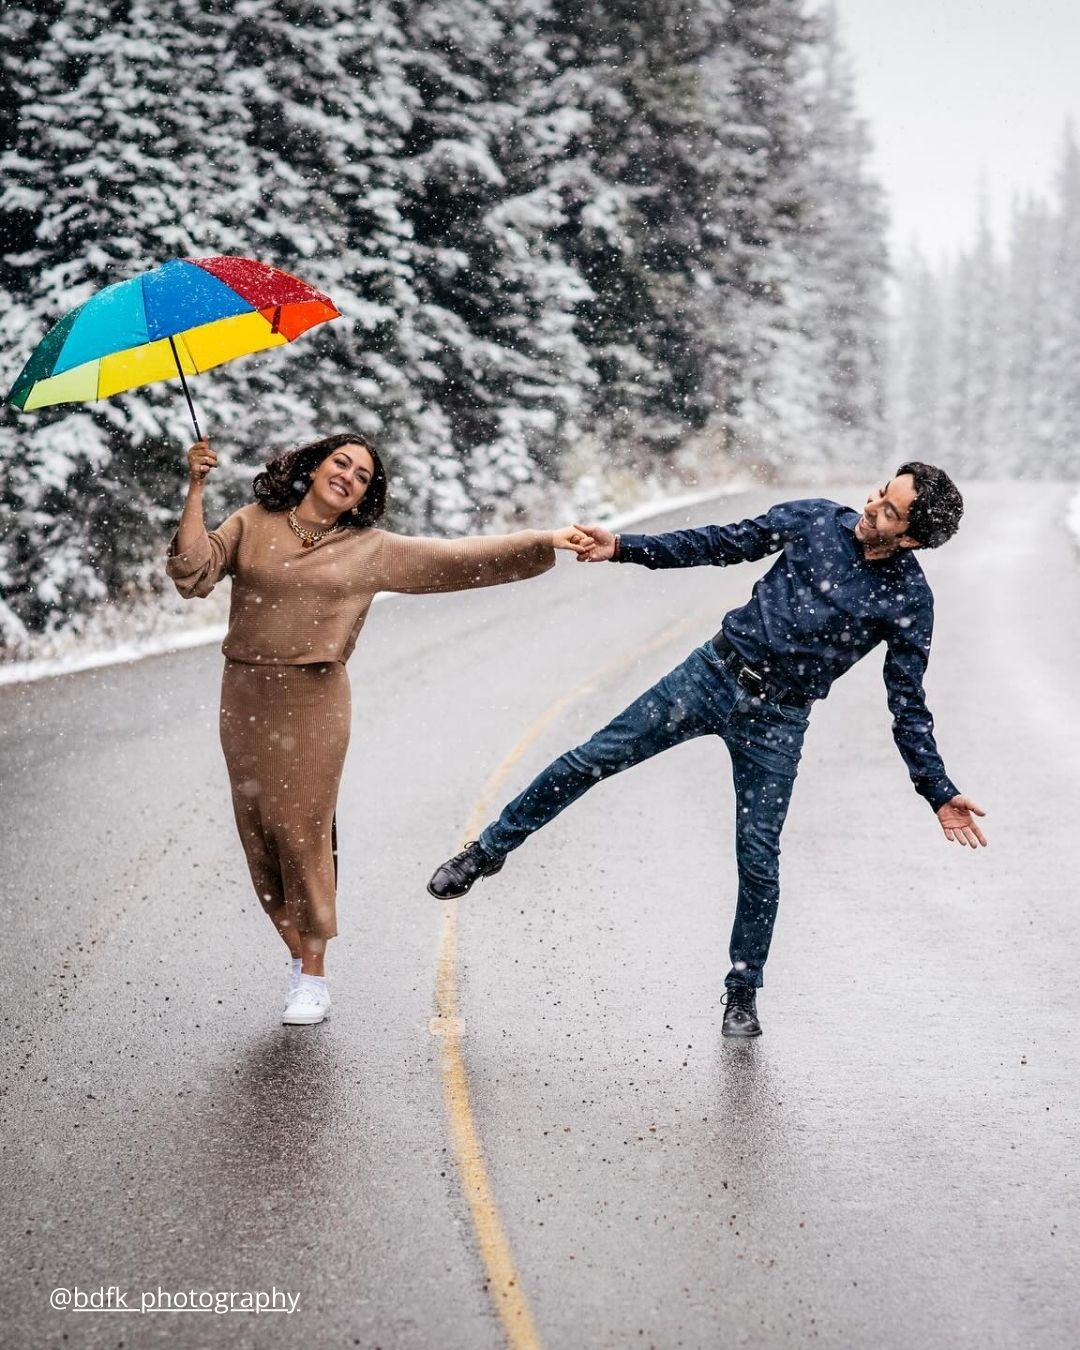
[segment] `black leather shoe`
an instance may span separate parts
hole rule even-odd
[[[438,899],[456,898],[466,894],[477,880],[494,875],[502,868],[506,857],[492,857],[475,841],[470,841],[462,851],[441,865],[432,876],[427,885],[427,891]]]
[[[762,1029],[756,1012],[756,991],[753,987],[741,986],[728,987],[722,1001],[725,1007],[722,1028],[722,1036],[747,1038],[762,1035]]]

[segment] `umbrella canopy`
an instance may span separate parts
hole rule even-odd
[[[180,374],[187,394],[185,375],[197,374],[238,357],[287,343],[317,324],[340,316],[331,299],[294,276],[261,262],[234,256],[172,259],[140,276],[106,287],[60,320],[39,344],[11,389],[9,401],[25,411],[58,404],[96,400]]]

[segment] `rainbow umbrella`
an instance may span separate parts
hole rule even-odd
[[[340,316],[332,300],[303,281],[265,263],[238,257],[175,258],[140,276],[108,286],[62,318],[42,339],[13,386],[7,400],[24,411],[65,403],[93,401],[179,374],[198,439],[202,439],[186,378],[236,358],[287,343],[317,324]]]

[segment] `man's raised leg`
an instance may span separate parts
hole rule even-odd
[[[696,651],[684,663],[666,675],[582,745],[565,753],[546,767],[467,848],[437,869],[428,884],[428,891],[441,899],[462,895],[481,877],[493,875],[502,865],[505,855],[519,846],[595,784],[690,738],[715,732],[731,704],[724,710],[726,690]]]

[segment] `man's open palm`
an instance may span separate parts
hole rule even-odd
[[[974,848],[987,845],[987,841],[975,818],[985,816],[985,811],[967,796],[957,795],[940,807],[936,814],[947,839]]]

